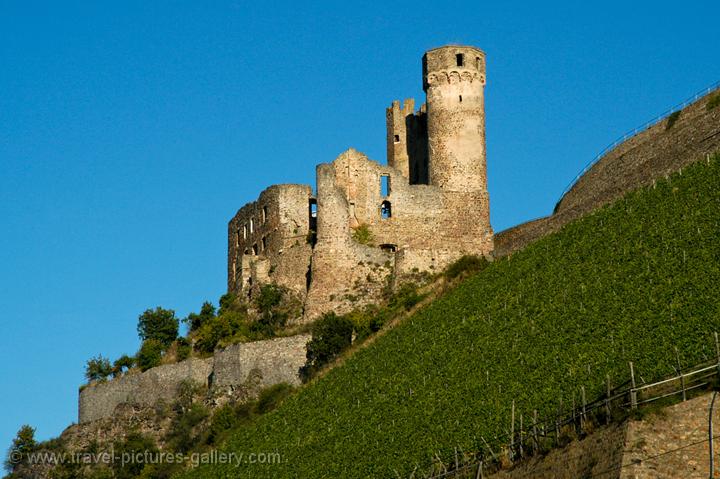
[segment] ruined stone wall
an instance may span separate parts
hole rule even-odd
[[[423,104],[418,112],[414,111],[414,99],[406,99],[401,107],[399,101],[394,101],[390,107],[386,109],[387,151],[387,165],[397,170],[413,184],[427,184],[429,180],[428,175],[428,149],[426,108]]]
[[[399,249],[442,249],[487,254],[492,248],[492,231],[490,226],[487,194],[479,192],[463,192],[449,191],[430,185],[410,185],[407,178],[395,169],[370,160],[363,154],[354,150],[350,150],[341,155],[332,163],[334,183],[346,199],[350,228],[366,225],[372,233],[374,246],[392,245]],[[389,190],[386,197],[381,190],[381,179],[384,175],[389,180]],[[382,209],[384,202],[389,208],[389,214],[383,215]],[[319,228],[319,237],[327,233]],[[347,234],[338,231],[332,234]]]
[[[111,416],[119,404],[128,403],[149,406],[160,400],[172,401],[177,395],[178,388],[183,382],[188,381],[207,386],[209,376],[212,371],[212,358],[206,359],[189,359],[179,363],[160,366],[138,374],[128,374],[108,382],[92,383],[79,392],[79,422],[83,423]]]
[[[248,397],[267,386],[283,382],[295,385],[299,385],[298,370],[305,363],[307,342],[311,339],[308,334],[233,345],[206,359],[189,359],[178,363],[159,366],[142,373],[132,373],[107,382],[93,383],[81,390],[79,396],[79,423],[83,423],[113,416],[116,408],[122,404],[136,404],[142,406],[152,406],[162,400],[170,402],[177,398],[178,388],[183,382],[190,381],[216,391],[229,392],[237,388],[246,388]]]
[[[455,192],[428,185],[412,185],[397,169],[371,161],[364,154],[351,149],[339,156],[333,163],[321,165],[317,169],[318,187],[318,223],[317,240],[312,259],[312,280],[305,307],[305,320],[310,320],[327,311],[334,311],[339,314],[381,300],[389,285],[396,285],[398,278],[419,271],[439,271],[463,254],[490,254],[492,250],[492,231],[490,227],[486,194],[479,192]],[[367,244],[361,244],[352,237],[357,228],[366,228],[371,235]],[[384,176],[389,179],[389,191],[383,195],[380,179]],[[396,255],[406,251],[402,264],[402,272],[396,268]]]
[[[640,421],[632,420],[602,428],[581,440],[574,441],[564,448],[552,450],[546,455],[531,458],[506,471],[501,471],[487,477],[494,479],[573,479],[589,477],[608,479],[703,479],[709,478],[708,413],[711,395],[705,395],[674,405],[652,414]],[[715,465],[720,461],[720,451],[715,447]],[[718,414],[713,418],[717,426]]]
[[[707,109],[706,104],[716,92],[704,97],[682,110],[674,124],[670,128],[666,119],[621,144],[602,158],[584,175],[577,182],[558,204],[553,215],[516,226],[497,234],[495,240],[495,252],[497,256],[504,256],[520,249],[532,242],[559,229],[566,224],[604,205],[614,201],[631,191],[647,185],[713,153],[720,150],[720,108]]]
[[[317,198],[318,206],[317,239],[312,258],[312,276],[305,306],[304,320],[310,321],[327,312],[331,311],[342,314],[369,303],[376,302],[381,295],[386,281],[392,271],[393,255],[378,248],[357,243],[352,239],[351,220],[350,216],[351,208],[344,191],[338,184],[335,167],[331,164],[322,164],[317,166]],[[360,154],[352,149],[343,155],[354,156]]]
[[[230,222],[228,228],[228,290],[241,295],[248,295],[254,286],[260,283],[272,282],[288,288],[299,298],[304,297],[307,285],[306,276],[309,267],[311,247],[307,240],[310,229],[310,215],[309,204],[312,193],[310,186],[302,185],[284,184],[271,186],[262,192],[258,200],[242,207]]]

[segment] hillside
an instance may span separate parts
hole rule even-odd
[[[510,426],[510,404],[515,399],[519,411],[538,409],[541,415],[555,412],[562,397],[567,405],[584,385],[591,397],[603,391],[606,372],[616,384],[627,379],[627,361],[634,360],[638,374],[646,381],[673,371],[675,346],[686,365],[714,355],[712,332],[720,329],[720,175],[720,162],[698,163],[650,188],[635,192],[490,266],[351,357],[345,363],[286,401],[279,409],[234,433],[226,449],[245,454],[277,451],[285,458],[282,465],[211,466],[195,469],[187,477],[205,478],[222,477],[408,477],[416,465],[427,467],[435,454],[449,460],[456,446],[465,452],[482,449],[481,435],[490,442]]]

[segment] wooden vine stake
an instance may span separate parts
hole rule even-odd
[[[635,376],[634,369],[632,360],[629,363],[630,368],[631,382],[632,387],[630,392],[631,406],[632,409],[637,409],[637,396]]]
[[[538,422],[538,415],[537,410],[533,410],[533,426],[534,446],[534,450],[536,453],[539,449],[538,428],[537,426]]]
[[[611,390],[610,379],[609,374],[606,374],[606,397],[605,404],[606,420],[606,424],[610,423],[611,414],[610,405]]]
[[[682,370],[680,361],[679,352],[677,347],[674,347],[675,351],[677,366],[677,370],[681,384],[683,401],[687,400],[685,383],[685,379],[683,373],[682,375]]]
[[[717,332],[714,333],[714,334],[716,350],[716,353],[718,365],[718,371],[720,374],[720,343]]]
[[[515,427],[515,402],[513,399],[512,403],[511,414],[511,446],[510,444],[511,455],[514,451],[515,439],[515,433],[514,435]]]

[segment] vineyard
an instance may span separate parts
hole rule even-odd
[[[510,257],[497,261],[407,320],[286,401],[279,409],[234,432],[225,449],[245,453],[277,451],[283,456],[283,465],[203,466],[189,473],[188,477],[282,477],[325,478],[408,477],[414,469],[425,470],[436,460],[451,462],[456,452],[499,448],[511,422],[511,403],[518,413],[553,416],[561,401],[570,405],[583,387],[589,397],[600,397],[607,390],[607,374],[616,384],[627,379],[630,360],[640,383],[673,374],[679,361],[687,366],[716,358],[715,345],[707,339],[720,329],[720,165],[719,158],[693,166],[571,224]]]

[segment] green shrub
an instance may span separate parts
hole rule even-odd
[[[137,329],[139,337],[142,341],[151,340],[156,340],[166,348],[177,338],[178,334],[179,322],[173,310],[168,310],[158,307],[154,310],[148,309],[139,316]]]
[[[489,264],[488,260],[484,257],[473,255],[465,255],[453,263],[446,269],[444,273],[447,278],[452,279],[462,276],[467,276],[476,273],[485,269]]]
[[[88,381],[94,381],[105,380],[109,375],[113,373],[113,368],[109,360],[101,355],[99,355],[87,361],[86,366],[85,376]]]
[[[202,405],[198,403],[193,403],[187,410],[175,417],[167,434],[165,439],[170,449],[176,452],[186,453],[192,449],[202,441],[203,430],[200,426],[203,421],[209,416],[208,410]]]
[[[711,97],[708,102],[706,106],[706,108],[708,111],[712,110],[717,107],[720,103],[720,93],[717,93]]]
[[[674,112],[667,117],[666,127],[666,131],[667,130],[671,129],[680,117],[682,112],[681,110]]]
[[[149,369],[160,365],[164,348],[163,344],[154,339],[148,339],[143,342],[140,349],[137,354],[136,358],[136,362],[138,366],[143,372]]]
[[[192,352],[192,347],[190,343],[187,339],[183,337],[179,337],[175,342],[176,348],[176,353],[177,361],[179,362],[189,358]]]
[[[342,316],[338,316],[333,313],[327,313],[312,326],[312,339],[307,343],[306,363],[300,370],[300,374],[304,382],[308,380],[320,369],[336,357],[352,344],[353,323],[347,318]]]
[[[354,310],[344,316],[352,323],[356,336],[356,341],[362,341],[366,339],[376,332],[380,330],[384,324],[387,316],[385,309],[375,305],[368,305],[360,309]]]
[[[262,390],[255,404],[255,412],[258,414],[265,414],[277,408],[282,402],[287,397],[294,392],[295,388],[289,384],[285,383],[279,383]]]
[[[373,244],[374,239],[372,233],[369,228],[367,224],[362,224],[357,227],[353,229],[352,237],[357,243],[370,246]]]
[[[113,365],[112,372],[113,376],[116,377],[120,376],[122,373],[130,369],[135,366],[135,358],[131,357],[127,355],[123,355],[115,361]]]
[[[231,293],[227,293],[220,297],[219,303],[220,307],[217,314],[222,315],[228,312],[232,311],[240,313],[246,313],[246,306],[235,294]]]
[[[114,442],[113,449],[116,458],[131,457],[137,454],[143,455],[146,454],[156,454],[158,449],[154,441],[149,437],[136,432],[132,432],[128,434],[124,440],[119,440]],[[120,460],[113,461],[112,464],[115,479],[131,479],[136,478],[140,474],[144,467],[144,461],[127,461],[125,464]]]
[[[417,285],[410,283],[404,283],[391,298],[388,307],[394,312],[401,310],[409,311],[425,297],[418,292]]]
[[[190,332],[194,331],[198,329],[206,322],[212,319],[216,316],[216,311],[214,306],[209,302],[204,302],[199,313],[190,313],[187,317],[182,320],[187,325]]]

